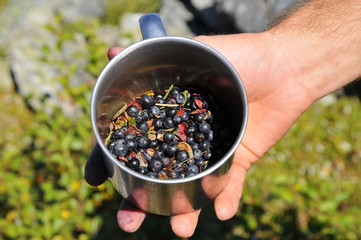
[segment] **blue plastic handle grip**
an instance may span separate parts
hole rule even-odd
[[[143,39],[147,39],[167,36],[167,35],[160,17],[158,14],[153,13],[149,13],[141,17],[139,21],[140,27],[142,33]]]

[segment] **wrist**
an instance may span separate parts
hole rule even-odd
[[[353,11],[345,6],[338,6],[338,3],[334,3],[334,11],[327,9],[330,12],[324,12],[323,5],[325,1],[310,1],[310,4],[300,8],[289,17],[276,26],[264,32],[272,40],[275,51],[279,51],[282,56],[284,66],[288,65],[291,70],[295,81],[304,87],[310,94],[314,101],[334,91],[361,76],[361,33],[358,28],[361,24],[361,18],[359,15],[361,8],[360,4],[355,4]],[[335,15],[338,16],[337,23],[332,20]],[[320,11],[315,14],[315,10]],[[358,12],[356,8],[360,8]]]

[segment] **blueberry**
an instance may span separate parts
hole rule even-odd
[[[166,117],[163,121],[163,127],[166,129],[174,128],[175,126],[175,125],[172,118],[170,117]]]
[[[152,159],[149,164],[149,167],[151,171],[155,172],[159,172],[161,169],[163,165],[162,161],[158,159]]]
[[[193,150],[198,149],[199,149],[199,144],[194,142],[195,143],[193,143],[190,145]]]
[[[114,131],[112,135],[112,140],[114,140],[123,139],[125,135],[125,131],[122,130],[122,129],[118,129]]]
[[[172,157],[174,157],[179,149],[177,145],[169,145],[166,150],[167,156]]]
[[[113,150],[116,155],[119,156],[125,156],[128,152],[128,148],[125,143],[124,141],[118,141],[116,145],[114,146],[114,150]]]
[[[165,132],[163,136],[163,140],[167,143],[169,144],[172,143],[175,138],[175,135],[173,133],[169,132]]]
[[[163,126],[163,119],[159,118],[157,118],[153,120],[153,125],[155,130],[158,130],[162,128]]]
[[[149,172],[145,175],[151,178],[158,178],[158,174],[154,172]]]
[[[207,140],[212,141],[213,141],[213,131],[211,131],[213,130],[209,131],[206,135]]]
[[[137,144],[135,140],[131,139],[130,139],[125,142],[127,147],[128,147],[128,150],[131,151],[135,150],[135,149],[137,146]]]
[[[136,138],[136,142],[139,148],[144,148],[144,149],[148,147],[149,143],[150,140],[146,137],[144,136],[140,136]]]
[[[205,109],[209,109],[209,105],[207,101],[203,101],[202,108]]]
[[[154,149],[158,147],[159,144],[158,140],[154,139],[155,140],[150,140],[149,147]]]
[[[148,130],[148,124],[144,121],[140,121],[142,122],[138,122],[136,125],[136,126],[140,131],[142,133],[146,133]]]
[[[145,175],[148,173],[148,168],[144,166],[140,166],[137,171],[142,174]]]
[[[168,108],[167,108],[165,112],[168,117],[174,117],[175,116],[177,112],[177,108],[175,107],[170,107]]]
[[[196,165],[196,166],[200,167],[203,163],[204,165],[205,160],[202,158],[198,158],[200,159],[197,159],[195,163]]]
[[[202,151],[199,149],[194,149],[193,153],[194,155],[194,159],[197,160],[202,158]]]
[[[131,117],[136,117],[138,115],[139,111],[138,107],[134,105],[130,105],[126,110],[127,114]]]
[[[168,144],[164,143],[162,143],[159,148],[161,151],[166,152],[167,152],[167,150],[169,146]]]
[[[210,146],[210,142],[207,140],[202,141],[204,142],[199,143],[199,149],[203,151],[209,150]]]
[[[189,136],[186,138],[186,142],[189,144],[191,144],[195,143],[195,140],[193,136]]]
[[[140,100],[139,100],[142,107],[147,109],[148,108],[149,108],[154,105],[154,101],[152,97],[146,94],[145,94],[141,96]]]
[[[193,115],[193,120],[197,123],[202,123],[205,117],[206,113],[197,113]]]
[[[184,102],[184,98],[185,99],[183,94],[179,94],[175,97],[176,103],[181,104]]]
[[[155,103],[158,104],[164,104],[165,102],[165,100],[161,98],[159,98],[155,100]]]
[[[180,152],[179,150],[176,156],[176,160],[180,162],[187,160],[189,157],[189,156],[188,152],[184,150],[180,150]]]
[[[175,116],[173,119],[173,121],[175,125],[179,125],[182,121],[182,120],[181,116]]]
[[[205,134],[204,134],[201,132],[196,132],[194,135],[194,139],[196,143],[199,143],[205,140],[206,137]]]
[[[134,135],[131,133],[126,133],[124,137],[124,139],[125,141],[134,139]]]
[[[190,115],[190,111],[185,111],[181,116],[182,121],[187,121],[188,120]]]
[[[198,174],[199,170],[197,166],[194,164],[189,164],[187,168],[187,170],[188,176],[196,174]]]
[[[196,128],[193,126],[189,126],[191,127],[187,127],[185,131],[186,135],[189,136],[193,136],[196,131]]]
[[[157,116],[159,116],[160,112],[160,111],[159,107],[158,107],[154,105],[152,106],[148,109],[148,113],[149,117],[153,118]]]
[[[138,117],[140,121],[147,121],[149,120],[149,116],[147,110],[143,110],[138,114],[137,119]]]
[[[137,170],[139,167],[140,163],[138,158],[134,157],[129,161],[128,162],[127,166],[132,169],[135,170]]]
[[[208,160],[211,159],[212,154],[211,151],[208,151],[203,154],[204,159]]]
[[[164,157],[164,153],[161,149],[157,149],[154,154],[154,158],[158,159],[162,159]]]
[[[154,95],[154,99],[158,100],[159,99],[163,99],[163,93],[159,92],[156,92]]]
[[[189,109],[191,106],[191,104],[188,100],[184,105],[184,107]]]
[[[117,143],[116,141],[112,141],[114,142],[110,142],[107,147],[109,151],[113,153],[114,151],[114,149]]]
[[[211,130],[211,126],[210,124],[206,122],[202,122],[199,127],[199,131],[202,133],[206,134],[210,132]]]
[[[181,93],[180,88],[178,87],[173,87],[173,89],[171,90],[171,94],[174,98],[175,97]]]

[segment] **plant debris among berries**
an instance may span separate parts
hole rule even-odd
[[[123,164],[137,172],[152,178],[171,179],[183,178],[195,175],[203,171],[207,168],[212,157],[213,132],[212,125],[214,119],[210,105],[210,98],[208,94],[199,90],[190,88],[186,90],[182,90],[178,87],[172,85],[163,92],[150,92],[135,98],[125,106],[118,111],[112,122],[110,127],[111,131],[106,139],[105,143],[110,152]]]

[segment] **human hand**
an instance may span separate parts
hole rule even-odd
[[[275,143],[280,139],[298,117],[313,101],[302,86],[294,82],[292,78],[292,69],[287,65],[283,65],[282,56],[274,50],[275,45],[266,34],[241,34],[235,35],[208,37],[197,37],[196,39],[209,45],[223,54],[234,66],[241,76],[247,90],[249,102],[249,120],[246,132],[243,140],[235,154],[234,162],[229,172],[229,181],[222,193],[217,196],[214,203],[217,216],[220,220],[226,220],[232,217],[236,213],[242,192],[242,188],[246,173],[252,164],[258,159]],[[123,200],[117,215],[119,225],[124,231],[133,232],[137,230],[145,218],[146,213],[131,205],[127,200]],[[88,160],[85,171],[85,177],[89,184],[96,186],[104,182],[107,177],[100,148],[97,144]],[[192,235],[196,227],[200,210],[191,213],[171,216],[171,226],[175,234],[181,237],[188,237]],[[109,60],[122,50],[121,48],[111,48],[108,53]]]

